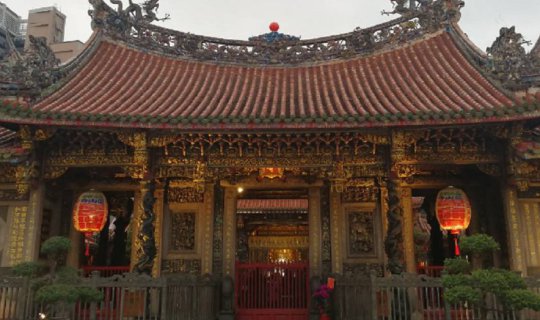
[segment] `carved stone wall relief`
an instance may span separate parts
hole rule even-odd
[[[195,250],[196,238],[195,234],[196,230],[196,214],[193,210],[189,212],[175,212],[171,213],[170,233],[169,242],[169,252],[192,252]]]
[[[376,256],[376,249],[375,226],[374,216],[373,212],[356,210],[347,212],[346,222],[347,226],[346,230],[347,238],[347,257],[351,258],[366,257],[372,257]]]

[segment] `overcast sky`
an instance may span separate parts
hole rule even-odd
[[[352,31],[357,27],[367,27],[391,19],[381,15],[381,10],[391,10],[392,6],[390,0],[213,0],[197,0],[191,1],[169,0],[160,0],[159,15],[170,14],[171,19],[162,24],[168,28],[204,35],[236,39],[246,39],[251,36],[268,32],[268,23],[276,20],[281,26],[280,32],[299,36],[303,39],[307,39]],[[517,31],[522,33],[526,39],[535,42],[540,35],[540,0],[465,0],[466,4],[462,11],[461,27],[478,47],[484,50],[497,37],[500,27],[515,25]],[[90,19],[87,12],[90,7],[87,0],[0,0],[21,16],[26,18],[28,10],[33,8],[56,5],[67,16],[66,35],[65,40],[77,40],[86,41],[91,34]]]

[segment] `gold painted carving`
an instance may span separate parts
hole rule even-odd
[[[155,221],[154,222],[154,235],[157,252],[153,266],[152,271],[152,275],[157,278],[160,275],[162,258],[163,256],[163,247],[162,242],[163,226],[164,192],[163,185],[159,182],[156,187],[155,194],[156,201],[154,204]]]
[[[500,166],[497,164],[477,164],[477,168],[484,173],[491,176],[495,177],[499,177],[502,175],[502,171]]]
[[[364,202],[373,202],[377,200],[377,188],[373,187],[358,187],[355,186],[351,187],[347,187],[343,193],[342,198],[343,202],[351,203]]]
[[[511,255],[512,259],[510,260],[513,266],[512,270],[519,271],[524,271],[523,264],[523,259],[521,247],[521,242],[520,233],[521,235],[519,219],[517,209],[517,196],[515,191],[511,189],[507,189],[506,196],[507,205],[508,210],[507,214],[508,214],[507,220],[509,225],[510,236],[509,237],[511,244]]]
[[[59,178],[67,172],[68,168],[67,166],[45,166],[43,174],[43,178],[48,180],[55,179]]]
[[[340,232],[342,225],[342,212],[341,199],[340,194],[335,191],[330,191],[330,216],[331,236],[332,272],[339,274],[342,272],[342,256],[341,252],[342,246],[342,232]]]
[[[118,132],[117,135],[118,139],[123,143],[134,148],[134,152],[133,159],[134,164],[142,167],[145,172],[148,166],[148,162],[149,158],[147,146],[147,137],[146,132],[140,131],[136,132]]]
[[[236,156],[228,156],[210,155],[208,159],[208,165],[212,167],[225,167],[252,168],[254,169],[266,167],[282,167],[286,168],[320,166],[330,166],[334,163],[332,156],[328,155],[299,157],[296,156],[292,157],[287,157],[285,156],[276,158],[268,157],[245,157],[241,158]]]
[[[27,233],[27,224],[28,206],[18,206],[14,208],[13,214],[13,218],[12,223],[10,227],[9,244],[8,251],[9,255],[10,265],[13,266],[21,262],[25,261],[25,243],[27,243],[25,236]]]
[[[21,125],[19,131],[19,135],[21,142],[21,147],[26,151],[30,151],[33,147],[33,140],[31,128],[27,125]]]
[[[271,248],[275,249],[296,248],[309,248],[309,238],[305,236],[278,236],[274,237],[258,236],[249,237],[248,242],[249,248]]]
[[[33,161],[28,164],[25,164],[17,166],[15,176],[16,174],[16,187],[18,192],[22,195],[27,194],[30,190],[31,186],[35,179],[39,178],[39,169],[37,161]]]
[[[3,189],[5,190],[0,190],[0,201],[16,201],[27,200],[27,199],[26,195],[24,195],[20,194],[17,190],[7,189]]]
[[[16,182],[16,166],[8,164],[0,164],[0,183],[12,183]]]
[[[377,251],[376,245],[374,213],[368,211],[352,210],[346,214],[346,221],[347,255],[349,258],[368,257],[376,257]]]
[[[49,139],[53,137],[57,130],[54,128],[47,127],[45,128],[37,128],[34,133],[34,140],[37,141],[44,141]]]
[[[133,157],[127,153],[115,154],[93,153],[72,154],[58,155],[52,156],[47,159],[46,165],[75,167],[96,166],[127,166],[133,163]]]
[[[344,165],[343,161],[336,161],[333,168],[329,173],[329,178],[331,182],[331,190],[336,192],[341,193],[345,190],[347,182],[352,176],[350,172]]]
[[[130,177],[134,179],[143,179],[145,175],[146,171],[145,168],[138,166],[123,166],[122,169],[126,175],[127,174]]]
[[[204,198],[204,193],[202,193],[193,186],[185,187],[174,187],[169,184],[168,195],[168,203],[198,203],[203,202]]]
[[[294,133],[280,134],[272,133],[228,134],[181,134],[175,137],[171,136],[158,136],[149,138],[150,146],[167,146],[167,153],[183,158],[191,156],[204,157],[212,155],[223,157],[231,156],[238,157],[251,157],[258,158],[262,157],[275,158],[291,156],[303,156],[307,154],[340,156],[345,153],[355,155],[374,153],[377,144],[387,144],[389,139],[384,135],[364,135],[357,132],[342,133],[329,132],[325,133]]]
[[[168,249],[172,252],[194,252],[195,249],[196,213],[192,211],[187,212],[171,212],[170,237]]]

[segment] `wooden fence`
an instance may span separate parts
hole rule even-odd
[[[98,303],[78,303],[69,306],[67,310],[61,310],[57,307],[53,309],[49,307],[34,303],[32,285],[27,279],[11,277],[0,277],[0,320],[14,320],[39,319],[40,313],[46,315],[47,319],[54,319],[63,311],[65,318],[77,320],[118,320],[122,319],[153,320],[161,319],[182,320],[204,320],[215,319],[219,311],[220,282],[208,277],[198,277],[190,275],[174,275],[157,278],[152,278],[148,276],[133,274],[115,275],[111,277],[103,277],[93,274],[90,278],[82,279],[80,285],[97,289],[103,293],[103,299]]]

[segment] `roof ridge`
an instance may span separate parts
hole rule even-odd
[[[397,42],[406,42],[439,30],[452,21],[459,19],[460,0],[436,0],[409,10],[400,17],[365,29],[358,28],[352,32],[306,40],[279,40],[268,42],[257,36],[250,41],[242,40],[233,40],[202,36],[169,29],[151,24],[152,20],[146,16],[137,18],[119,6],[118,10],[113,10],[101,0],[89,0],[94,8],[91,12],[93,29],[101,31],[115,41],[121,40],[147,50],[189,57],[204,61],[223,61],[247,64],[272,64],[283,65],[345,58],[354,55],[372,52]]]

